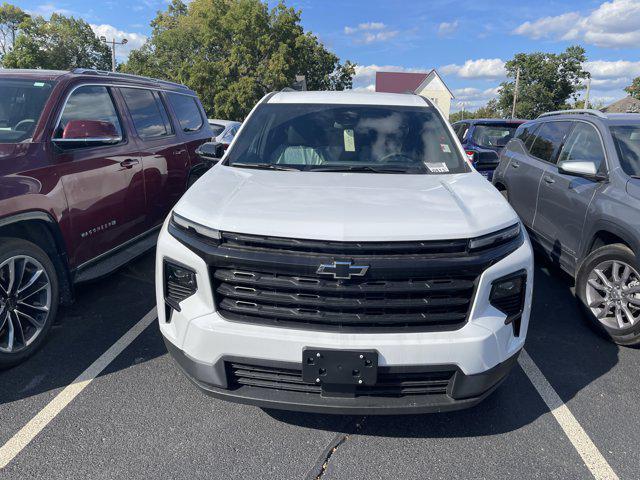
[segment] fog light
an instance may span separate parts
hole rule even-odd
[[[174,310],[181,311],[180,302],[196,293],[197,287],[196,273],[191,269],[164,259],[164,283],[165,303]],[[166,318],[169,322],[169,317]]]
[[[520,335],[521,318],[524,307],[526,288],[526,271],[522,270],[498,279],[492,282],[492,287],[490,295],[490,303],[502,312],[506,314],[505,324],[512,324],[515,337]]]

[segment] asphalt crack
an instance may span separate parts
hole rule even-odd
[[[347,433],[338,433],[332,440],[320,456],[318,460],[306,476],[306,480],[321,480],[328,468],[330,459],[333,455],[351,436],[356,434],[363,428],[366,418],[367,417],[363,417],[358,421],[356,421],[352,428]]]

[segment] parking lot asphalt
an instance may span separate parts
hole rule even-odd
[[[575,479],[592,478],[592,473],[521,367],[517,366],[500,388],[474,409],[444,414],[392,417],[346,417],[271,411],[228,403],[203,395],[183,376],[167,353],[155,322],[151,324],[103,372],[61,411],[0,473],[0,479],[151,478],[219,478],[330,479],[549,478]],[[583,320],[571,292],[569,280],[558,271],[538,261],[532,318],[526,350],[619,478],[640,479],[638,463],[640,413],[639,350],[614,346],[591,331]],[[60,311],[60,320],[43,349],[26,363],[0,374],[0,446],[6,443],[73,380],[154,307],[153,254],[148,254],[114,275],[79,289],[77,303]]]

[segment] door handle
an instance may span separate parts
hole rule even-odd
[[[176,150],[172,153],[175,155],[181,155],[187,152],[187,150],[185,149],[178,149],[180,150]]]
[[[517,168],[515,169],[519,168],[520,164],[517,162],[511,162],[511,167],[513,168]]]
[[[549,176],[545,176],[543,179],[547,184],[551,184],[555,183],[555,179]]]
[[[120,166],[127,169],[131,169],[134,165],[138,165],[139,163],[140,162],[136,159],[127,159],[121,162],[120,161]]]

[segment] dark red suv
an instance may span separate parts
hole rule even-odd
[[[157,231],[170,210],[186,189],[208,167],[194,151],[213,136],[202,106],[194,92],[179,84],[128,75],[91,70],[57,71],[0,70],[0,367],[12,366],[33,353],[43,341],[54,319],[59,304],[73,301],[74,284],[104,276],[155,245]]]

